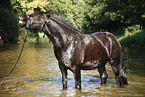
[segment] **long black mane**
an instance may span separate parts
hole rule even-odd
[[[72,30],[74,31],[72,32],[82,32],[80,30],[75,27],[74,26],[74,25],[62,19],[57,17],[52,16],[49,18],[53,20],[58,23],[59,23]]]
[[[82,32],[78,29],[72,24],[62,19],[57,17],[51,16],[50,19],[51,19],[60,24],[61,24],[70,29],[74,32]],[[45,12],[42,11],[38,11],[40,12],[36,12],[28,16],[33,16],[43,14]]]

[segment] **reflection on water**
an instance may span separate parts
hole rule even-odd
[[[139,49],[123,48],[123,50],[122,50],[125,54],[127,59],[125,62],[129,69],[131,74],[128,74],[129,85],[124,88],[119,88],[117,87],[111,67],[110,67],[108,63],[106,66],[109,77],[107,83],[107,85],[102,86],[100,85],[100,81],[99,74],[97,70],[87,71],[82,71],[82,91],[79,91],[75,90],[74,85],[74,81],[73,76],[71,72],[68,72],[68,90],[64,91],[65,90],[62,90],[61,78],[61,74],[58,67],[57,62],[55,58],[53,53],[53,49],[50,43],[46,42],[37,43],[27,42],[19,62],[18,65],[14,71],[10,76],[3,78],[0,79],[0,97],[9,97],[13,96],[20,97],[24,97],[28,96],[35,97],[42,97],[42,96],[46,97],[51,97],[55,96],[66,97],[74,96],[75,97],[84,97],[89,96],[93,97],[108,96],[112,97],[121,96],[145,96],[145,59],[145,49]],[[11,70],[15,63],[22,46],[22,44],[18,45],[9,45],[4,49],[0,48],[0,74],[6,74]]]

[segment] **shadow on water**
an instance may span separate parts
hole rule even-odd
[[[143,49],[138,49],[128,48],[124,47],[122,50],[125,54],[127,57],[127,61],[126,59],[125,63],[128,67],[131,73],[133,79],[132,81],[130,77],[128,77],[130,85],[126,86],[124,87],[126,88],[118,88],[116,85],[116,81],[115,81],[113,72],[109,64],[106,65],[107,70],[109,77],[107,83],[107,85],[102,86],[100,85],[100,81],[99,74],[97,70],[86,71],[82,71],[82,90],[80,91],[75,90],[74,85],[74,80],[72,72],[68,71],[68,89],[66,90],[62,90],[61,78],[61,74],[59,70],[56,58],[54,57],[52,45],[46,41],[46,42],[35,43],[29,42],[26,43],[22,56],[18,64],[18,65],[14,71],[10,76],[0,79],[0,97],[13,97],[11,96],[20,97],[27,97],[25,96],[34,97],[58,97],[56,96],[63,97],[73,97],[100,97],[108,96],[106,97],[127,96],[145,96],[145,63],[145,53],[144,55],[145,50]],[[11,69],[15,63],[16,60],[21,49],[22,44],[18,44],[20,45],[8,45],[6,49],[1,49],[0,52],[0,74],[7,74]]]
[[[132,74],[134,74],[140,76],[145,77],[145,48],[133,48],[129,47],[131,48],[125,47],[123,48],[123,52],[124,52],[126,57],[126,61],[125,62]]]

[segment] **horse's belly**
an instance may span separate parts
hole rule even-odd
[[[88,61],[83,64],[81,68],[83,70],[90,70],[98,68],[100,62],[98,61],[100,60],[96,60],[92,61]]]

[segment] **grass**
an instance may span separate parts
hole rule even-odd
[[[117,38],[121,44],[121,45],[128,46],[143,47],[145,47],[145,29],[140,29],[140,26],[138,25],[134,25],[129,27],[128,27],[124,30],[126,31],[119,31],[121,32],[118,31],[117,33],[122,33],[120,35],[116,35]]]

